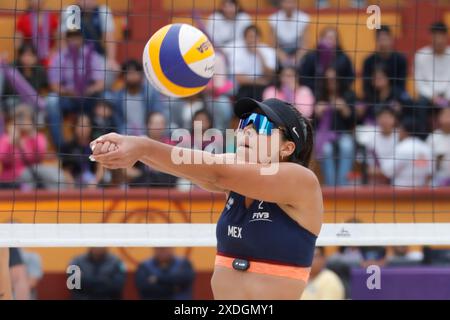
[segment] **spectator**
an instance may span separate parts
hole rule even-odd
[[[369,124],[373,124],[375,120],[375,117],[381,108],[388,107],[392,108],[397,114],[411,114],[411,112],[406,108],[413,105],[412,99],[407,92],[399,87],[393,87],[390,83],[386,67],[383,65],[374,66],[372,77],[372,89],[370,95],[366,96],[365,95],[364,104],[358,106],[356,110],[358,123]]]
[[[397,143],[398,143],[398,135],[396,130],[397,116],[394,110],[387,106],[378,111],[375,127],[366,127],[363,139],[362,137],[360,142],[365,146],[368,160],[367,162],[369,167],[369,176],[374,184],[389,184],[389,180],[383,173],[382,169],[386,164],[384,163],[392,161]]]
[[[26,267],[24,263],[19,248],[9,248],[9,269],[11,280],[11,286],[13,295],[16,300],[30,300],[30,285],[28,279]]]
[[[295,68],[291,66],[282,68],[277,85],[266,88],[263,94],[263,99],[276,98],[293,104],[297,109],[300,112],[307,118],[312,118],[313,114],[313,109],[315,100],[312,92],[309,88],[298,83]]]
[[[409,251],[408,246],[392,246],[392,255],[387,257],[386,266],[415,266],[421,264],[424,255],[420,252],[414,251]]]
[[[206,26],[206,30],[216,49],[234,48],[236,43],[243,41],[244,30],[252,24],[252,18],[242,10],[238,0],[222,0],[221,3],[220,9],[209,16]]]
[[[310,279],[301,297],[302,300],[341,300],[345,298],[345,290],[342,282],[334,272],[326,268],[326,264],[325,247],[316,247],[310,274]]]
[[[155,170],[139,161],[132,169],[127,170],[128,179],[130,180],[130,187],[150,187],[157,188],[155,187],[170,188],[175,187],[177,181],[177,177]],[[167,135],[168,130],[165,117],[162,113],[154,112],[149,115],[147,122],[147,135],[151,138],[157,141],[168,144],[172,144],[172,142]]]
[[[321,32],[318,44],[316,49],[306,54],[299,67],[299,72],[300,82],[310,88],[314,94],[317,94],[318,84],[324,77],[325,71],[331,68],[336,69],[339,76],[338,80],[341,84],[343,92],[349,90],[355,76],[354,70],[350,59],[340,46],[338,31],[332,27],[327,27]]]
[[[6,79],[4,91],[5,98],[5,105],[10,108],[11,108],[17,103],[16,98],[18,95],[20,101],[37,107],[41,112],[46,108],[45,101],[42,97],[43,95],[47,94],[49,88],[48,86],[47,75],[42,65],[39,64],[37,54],[33,46],[29,43],[25,43],[19,48],[17,61],[11,66],[6,65],[0,56],[0,66],[2,66],[4,76]]]
[[[309,15],[297,9],[297,0],[280,0],[280,9],[269,17],[269,22],[274,38],[273,45],[277,51],[277,56],[282,66],[297,65],[306,52],[308,28],[310,21]]]
[[[42,279],[43,275],[41,260],[39,254],[25,250],[21,250],[21,255],[27,270],[28,280],[30,287],[30,299],[34,300],[38,300],[37,288],[39,281]]]
[[[316,156],[320,161],[326,185],[333,186],[342,186],[348,184],[348,175],[353,166],[354,152],[354,140],[352,134],[352,130],[354,126],[354,112],[355,96],[353,92],[344,90],[335,69],[329,68],[325,73],[325,78],[322,82],[320,92],[318,96],[315,108],[315,117],[317,122],[315,150],[316,148]]]
[[[261,43],[260,40],[261,33],[259,28],[255,25],[251,25],[246,28],[244,32],[244,42],[237,44],[235,48],[227,51],[230,64],[231,74],[235,77],[235,81],[237,86],[237,91],[236,98],[249,97],[253,98],[257,100],[262,100],[262,96],[264,89],[271,83],[276,66],[276,53],[275,49]]]
[[[360,251],[362,254],[362,258],[361,265],[359,265],[363,268],[366,268],[372,265],[376,265],[380,267],[383,267],[386,263],[386,249],[385,247],[377,246],[368,246],[366,247],[360,247]]]
[[[3,248],[0,248],[0,300],[10,300],[13,298],[12,295],[10,271],[9,269],[10,261],[9,253],[10,249],[5,247],[1,247]]]
[[[146,125],[145,121],[150,113],[154,111],[163,112],[165,111],[162,105],[160,94],[154,88],[149,85],[144,76],[142,64],[136,60],[128,60],[122,64],[122,74],[125,84],[124,88],[116,92],[108,92],[106,98],[115,106],[115,116],[119,125],[119,132],[123,134],[136,135],[141,135],[146,133]]]
[[[92,138],[95,139],[107,133],[111,132],[115,132],[119,126],[117,117],[114,111],[115,111],[113,105],[109,101],[105,100],[99,100],[95,105],[92,120],[92,126],[93,130],[92,134]]]
[[[420,128],[421,131],[425,130],[429,133],[431,125],[430,125],[433,106],[444,107],[449,105],[450,97],[450,73],[447,71],[450,70],[450,46],[447,45],[448,41],[448,30],[446,25],[440,21],[432,24],[430,30],[432,37],[432,44],[421,49],[415,54],[415,81],[416,89],[419,95],[417,115],[417,119],[422,125]]]
[[[222,134],[216,129],[212,127],[212,117],[210,113],[205,109],[201,109],[196,111],[192,119],[191,131],[190,136],[190,140],[186,146],[186,147],[210,152],[213,153],[223,153],[223,143]]]
[[[190,262],[185,258],[175,256],[172,248],[155,248],[155,253],[154,257],[141,263],[138,268],[136,274],[136,285],[141,299],[186,300],[192,299],[192,286],[194,278],[194,272]]]
[[[364,93],[364,97],[370,97],[374,95],[376,90],[373,78],[374,72],[380,65],[384,66],[386,75],[390,83],[390,87],[397,92],[403,92],[406,90],[407,66],[407,61],[405,57],[402,53],[395,51],[394,45],[394,41],[390,27],[386,25],[382,25],[380,29],[376,29],[376,43],[375,52],[370,55],[364,60],[363,69]]]
[[[74,258],[69,265],[75,265],[79,267],[81,271],[81,288],[77,289],[71,290],[72,299],[77,300],[121,300],[126,278],[126,271],[124,263],[117,257],[108,252],[108,248],[90,248],[87,253]]]
[[[44,66],[48,66],[49,58],[55,46],[58,32],[58,17],[56,13],[43,10],[45,4],[45,0],[27,0],[27,9],[25,12],[18,16],[17,20],[15,38],[19,41],[15,44],[19,47],[26,43],[31,44],[37,54],[38,59]]]
[[[35,126],[35,120],[36,116],[31,107],[25,104],[19,104],[15,109],[7,122],[7,130],[4,134],[0,136],[0,161],[2,168],[0,175],[0,181],[4,188],[14,188],[21,187],[27,190],[37,188],[58,188],[60,182],[64,182],[58,169],[53,166],[42,164],[47,151],[47,143],[45,135],[38,132]]]
[[[434,169],[433,186],[450,186],[450,107],[446,108],[442,108],[439,112],[438,121],[439,128],[434,131],[427,139],[427,144],[431,149],[433,156]]]
[[[72,140],[63,143],[61,149],[60,155],[62,163],[62,167],[66,173],[71,179],[72,184],[76,186],[85,186],[95,188],[100,181],[100,167],[94,162],[90,161],[88,157],[92,152],[89,144],[92,140],[92,127],[90,118],[85,114],[79,114],[73,127],[73,136]]]
[[[399,134],[399,141],[396,145],[393,158],[389,161],[383,162],[381,169],[385,176],[390,178],[391,185],[405,187],[412,187],[425,186],[429,184],[432,172],[432,155],[430,147],[423,141],[415,136],[417,129],[416,121],[410,117],[405,117],[401,120]]]
[[[117,61],[116,55],[117,53],[117,43],[115,36],[115,24],[114,17],[110,9],[107,5],[99,5],[97,0],[78,0],[78,4],[81,9],[81,27],[82,35],[87,46],[93,47],[98,54],[104,59],[101,70],[105,72],[104,76],[106,88],[110,88],[114,82],[116,77],[116,73],[120,72],[120,67]],[[62,15],[61,26],[62,33],[66,32],[68,27],[67,22],[69,18],[67,10],[65,10]]]
[[[47,112],[51,135],[57,150],[62,142],[62,119],[61,115],[68,112],[72,113],[77,112],[92,112],[92,108],[95,102],[95,98],[99,96],[104,90],[104,79],[102,63],[102,58],[93,50],[91,46],[83,45],[83,38],[80,30],[68,30],[66,33],[67,47],[54,56],[50,62],[49,75],[50,88],[53,93],[48,99],[48,107]]]
[[[230,122],[233,115],[231,97],[233,86],[233,81],[229,78],[227,61],[224,53],[216,51],[215,53],[214,74],[211,80],[204,91],[206,97],[208,110],[211,114],[213,119],[214,127],[224,132],[229,128]]]

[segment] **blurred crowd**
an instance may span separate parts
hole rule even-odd
[[[374,31],[375,51],[365,58],[361,74],[357,75],[348,53],[341,46],[338,29],[331,26],[322,29],[314,47],[309,47],[308,31],[311,22],[308,14],[299,10],[295,0],[272,1],[277,7],[268,19],[271,31],[270,43],[263,43],[260,28],[253,23],[254,17],[242,9],[238,0],[221,0],[218,9],[205,20],[197,21],[211,40],[216,50],[215,75],[205,91],[186,99],[170,99],[159,94],[146,81],[141,62],[134,60],[118,61],[114,14],[107,6],[98,4],[96,0],[79,0],[78,5],[82,8],[81,29],[67,29],[65,10],[60,17],[56,12],[44,10],[45,1],[28,0],[28,10],[18,15],[15,34],[16,53],[11,64],[0,58],[0,188],[42,189],[109,186],[154,187],[182,187],[187,182],[140,165],[125,172],[108,172],[89,161],[89,141],[107,132],[113,131],[125,134],[146,135],[163,142],[177,144],[170,137],[176,127],[193,131],[195,121],[202,124],[202,133],[211,128],[223,131],[236,125],[231,106],[235,100],[244,97],[263,99],[275,97],[288,101],[312,121],[316,132],[314,157],[321,180],[326,185],[379,184],[412,187],[450,185],[450,49],[448,45],[448,28],[443,22],[436,22],[429,26],[429,45],[415,52],[414,68],[410,68],[404,53],[396,51],[395,39],[389,26],[385,25]],[[213,141],[183,140],[185,146],[207,150]],[[407,91],[407,76],[412,76],[417,97],[413,98]],[[357,95],[354,90],[356,77],[361,77],[363,84],[362,94]],[[232,151],[234,146],[226,144],[221,151]],[[353,6],[360,7],[366,1],[352,1]],[[327,7],[327,1],[318,1],[318,8]]]
[[[162,248],[154,248],[152,256],[145,260],[138,262],[135,271],[128,270],[120,257],[107,248],[89,248],[84,254],[74,257],[67,266],[76,266],[77,269],[67,269],[67,281],[63,280],[58,286],[68,288],[70,299],[83,300],[115,300],[133,296],[140,299],[151,300],[189,300],[194,298],[194,283],[196,279],[196,272],[189,258],[175,254],[174,248],[166,247]],[[450,263],[450,250],[444,248],[394,246],[390,247],[316,247],[308,284],[301,298],[307,300],[332,300],[351,299],[353,272],[363,269],[365,275],[368,267],[393,268],[426,267],[448,267]],[[16,300],[39,299],[39,291],[45,289],[39,284],[44,275],[40,256],[32,251],[16,248],[10,248],[10,268],[13,292]],[[49,283],[48,279],[44,282]]]

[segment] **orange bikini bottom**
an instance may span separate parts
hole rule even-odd
[[[300,267],[284,265],[255,261],[247,260],[243,260],[248,264],[248,268],[241,271],[263,274],[294,279],[304,281],[306,284],[308,281],[311,267]],[[231,257],[224,256],[217,253],[215,260],[215,265],[224,267],[232,269],[237,269],[232,266],[234,265],[236,259]]]

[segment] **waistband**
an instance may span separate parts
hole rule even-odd
[[[249,264],[248,268],[243,272],[249,272],[269,275],[288,278],[297,280],[301,280],[307,283],[309,278],[310,271],[311,267],[301,267],[282,265],[264,262],[255,261],[249,260],[245,260]],[[224,256],[216,253],[215,261],[215,265],[224,267],[234,269],[233,264],[235,258]]]

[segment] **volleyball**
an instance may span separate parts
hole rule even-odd
[[[202,91],[206,86],[213,75],[214,71],[214,59],[215,55],[213,46],[204,33],[198,29],[188,24],[171,24],[160,29],[150,38],[145,47],[143,54],[143,63],[146,76],[148,80],[157,90],[166,95],[172,97],[186,97],[194,95]]]

